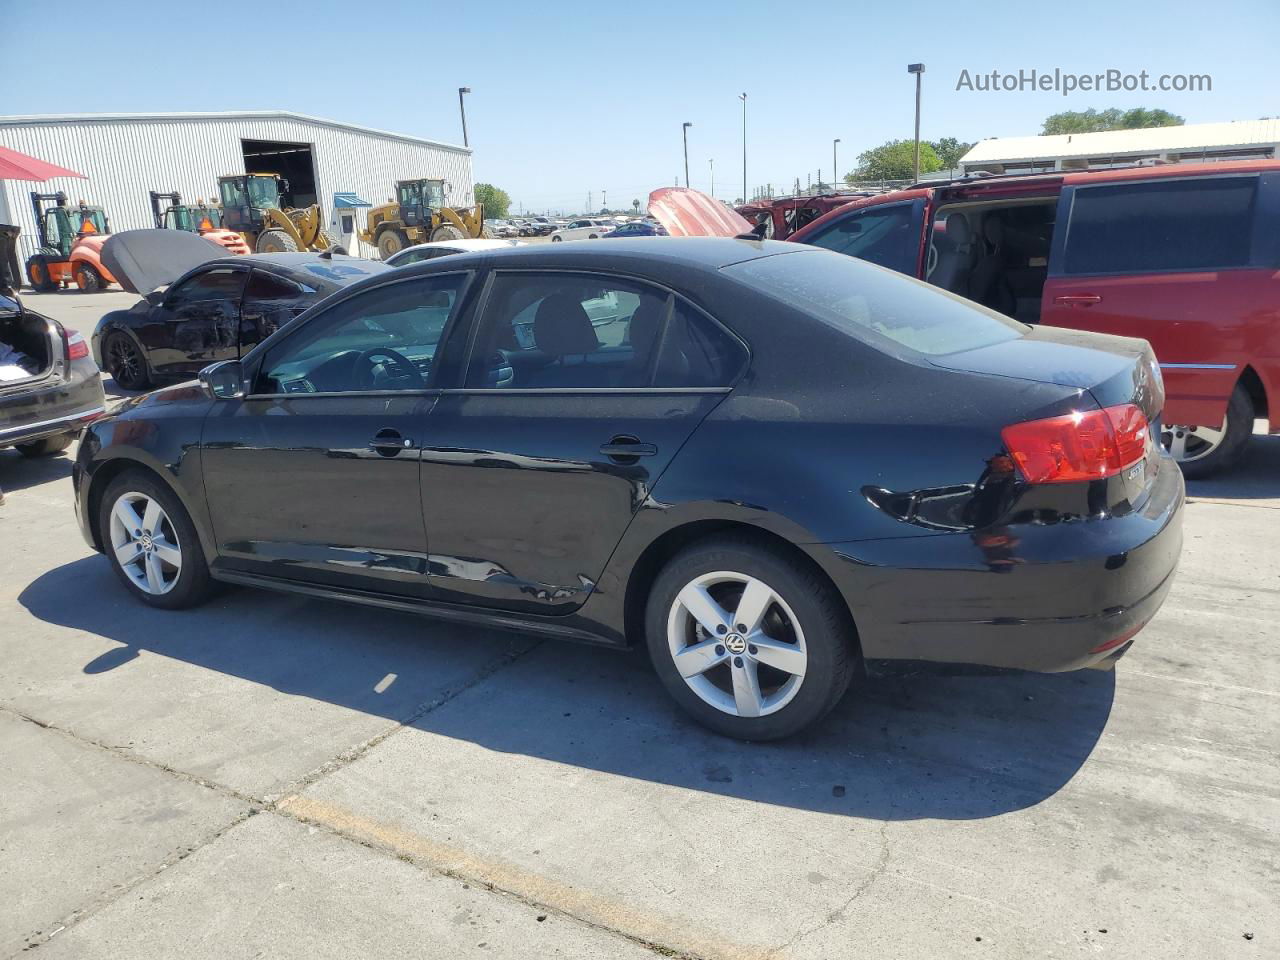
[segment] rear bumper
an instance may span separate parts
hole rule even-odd
[[[60,434],[79,431],[84,425],[105,414],[105,396],[97,368],[90,363],[76,361],[72,366],[72,378],[47,385],[35,385],[32,389],[10,396],[0,398],[0,448],[33,441]]]
[[[1057,672],[1098,665],[1116,656],[1160,608],[1172,584],[1182,544],[1183,479],[1175,464],[1163,456],[1151,494],[1142,509],[1128,515],[1050,524],[1020,524],[974,532],[825,545],[829,553],[813,555],[828,569],[854,614],[864,655],[871,659],[918,660]]]

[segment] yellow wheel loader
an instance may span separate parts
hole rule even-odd
[[[445,207],[445,181],[441,179],[400,180],[396,185],[397,200],[371,209],[367,218],[367,227],[360,235],[361,241],[376,246],[383,260],[409,246],[424,242],[489,237],[483,225],[483,206],[477,203],[472,209]]]
[[[252,174],[221,176],[218,182],[223,211],[223,226],[240,233],[256,253],[308,251],[322,251],[334,246],[334,242],[324,230],[320,207],[316,205],[301,209],[281,208],[280,197],[288,188],[287,182],[274,174]]]

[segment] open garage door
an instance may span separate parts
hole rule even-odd
[[[241,140],[246,173],[275,173],[288,181],[288,191],[284,194],[283,201],[288,206],[304,208],[318,202],[318,196],[312,144],[280,141]]]

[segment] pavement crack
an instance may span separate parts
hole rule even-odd
[[[827,913],[823,920],[796,933],[784,943],[770,951],[766,956],[769,960],[782,955],[796,945],[822,929],[840,921],[852,905],[858,900],[883,876],[889,864],[891,853],[890,841],[887,834],[889,821],[882,821],[879,832],[880,851],[876,862],[868,874],[839,907]]]

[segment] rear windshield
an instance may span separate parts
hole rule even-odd
[[[919,281],[851,257],[820,251],[805,251],[749,260],[725,268],[726,273],[767,295],[802,310],[836,328],[875,345],[884,339],[924,355],[940,355],[969,350],[1022,337],[1029,327]]]

